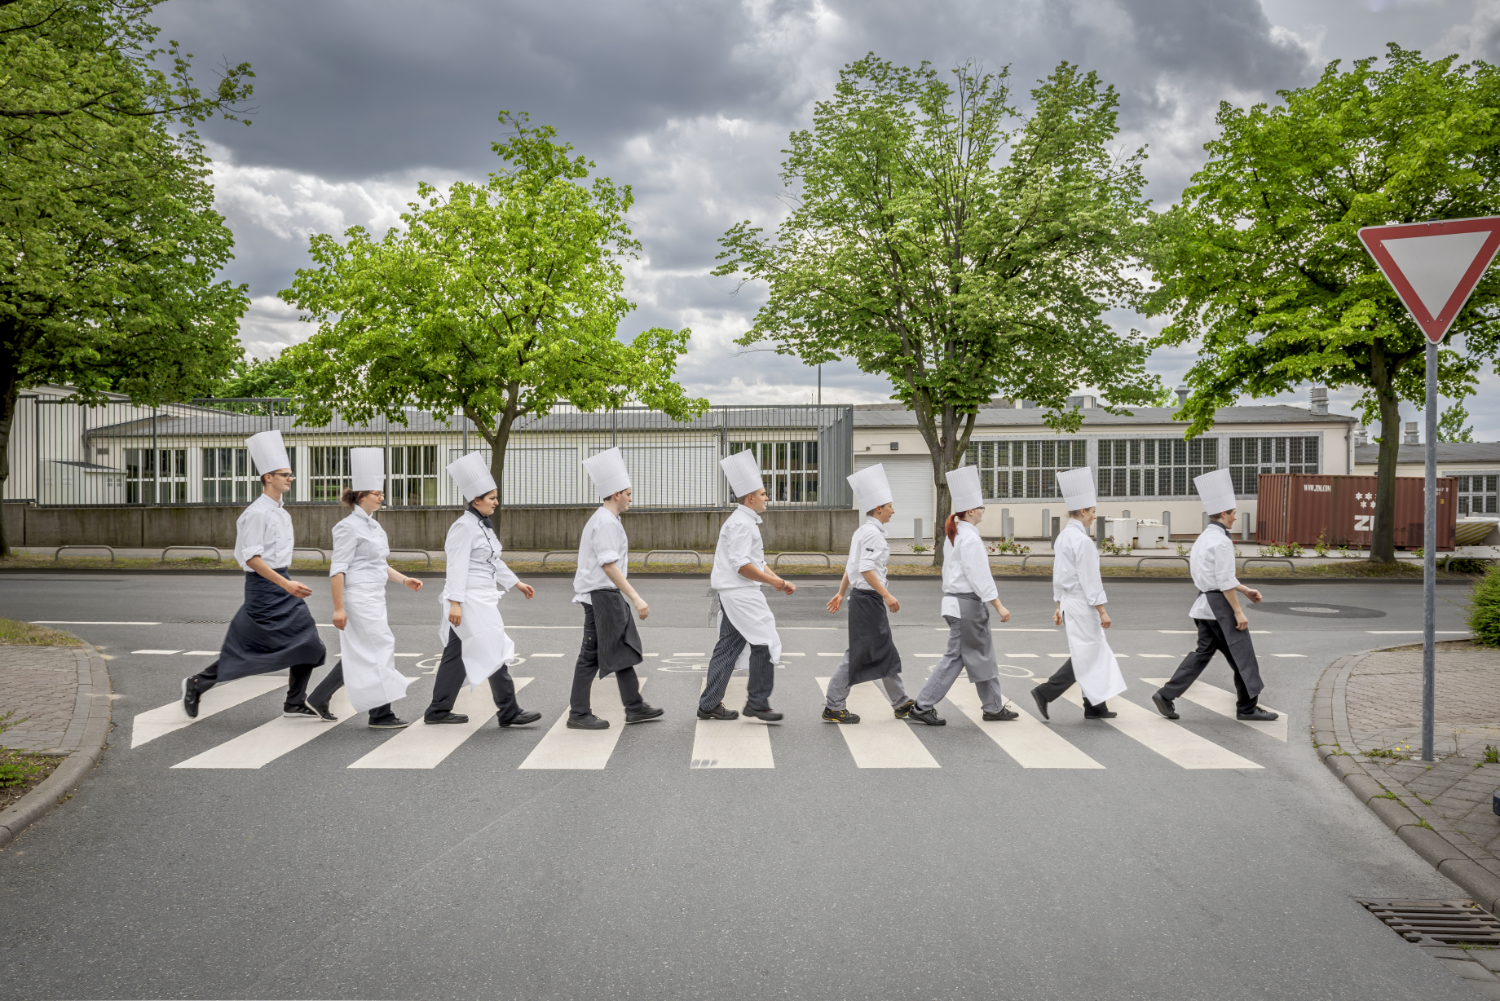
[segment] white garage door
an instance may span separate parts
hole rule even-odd
[[[869,455],[855,455],[854,465],[856,470],[882,463],[892,491],[895,514],[888,526],[888,538],[913,539],[914,519],[921,518],[923,537],[931,538],[933,534],[935,500],[932,479],[932,467],[930,459],[925,456]]]

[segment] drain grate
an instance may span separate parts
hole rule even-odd
[[[1480,945],[1500,947],[1500,920],[1467,900],[1360,900],[1361,904],[1389,927],[1410,942],[1426,947],[1449,947],[1461,945]]]

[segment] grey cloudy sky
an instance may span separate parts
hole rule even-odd
[[[1274,100],[1275,90],[1308,84],[1328,61],[1381,54],[1390,40],[1428,53],[1500,58],[1500,0],[928,0],[920,4],[882,0],[555,0],[532,4],[470,0],[168,0],[155,13],[166,37],[184,42],[205,81],[214,64],[250,61],[257,75],[252,128],[220,122],[203,129],[213,153],[218,204],[236,233],[236,258],[227,276],[249,284],[253,303],[240,334],[249,352],[266,357],[310,332],[275,295],[307,261],[307,236],[360,224],[381,231],[394,224],[419,180],[441,185],[494,170],[498,110],[526,111],[534,123],[548,123],[617,182],[633,184],[637,200],[630,219],[645,252],[629,273],[629,294],[639,307],[620,329],[625,337],[650,326],[691,327],[694,337],[679,374],[690,390],[717,403],[810,401],[816,374],[793,359],[734,346],[760,301],[758,290],[710,275],[720,233],[740,218],[774,226],[783,208],[777,174],[787,133],[808,123],[814,102],[828,96],[841,66],[869,51],[905,64],[1009,66],[1018,92],[1065,59],[1097,72],[1121,92],[1121,146],[1149,145],[1148,194],[1158,205],[1171,204],[1201,161],[1218,103]],[[837,363],[823,367],[824,402],[879,402],[889,395],[885,381]],[[1500,379],[1489,375],[1479,397],[1468,402],[1480,438],[1500,440]],[[1149,366],[1174,385],[1191,363],[1191,351],[1158,352]],[[1145,326],[1138,317],[1121,315],[1121,325]]]

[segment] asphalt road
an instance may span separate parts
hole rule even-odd
[[[859,767],[851,729],[821,723],[817,677],[832,673],[845,625],[821,611],[830,582],[773,598],[787,652],[772,702],[789,717],[767,733],[774,768],[694,768],[695,700],[712,640],[704,580],[640,580],[653,612],[643,627],[647,700],[668,708],[663,721],[623,729],[602,770],[522,769],[564,711],[581,618],[566,580],[538,580],[538,598],[501,603],[523,661],[521,703],[544,714],[533,728],[480,728],[432,768],[349,768],[394,736],[351,719],[323,732],[258,768],[173,768],[252,732],[278,714],[277,690],[132,747],[135,716],[174,702],[181,678],[212,658],[172,651],[215,650],[239,599],[239,580],[220,576],[0,576],[0,615],[65,622],[111,657],[115,727],[102,765],[76,796],[0,853],[0,996],[7,998],[688,998],[1473,999],[1477,994],[1359,907],[1356,898],[1461,896],[1348,794],[1317,760],[1306,736],[1313,684],[1331,660],[1420,630],[1420,587],[1368,584],[1273,586],[1253,620],[1270,706],[1287,714],[1286,740],[1182,701],[1182,722],[1149,731],[1200,736],[1208,754],[1238,755],[1246,766],[1189,769],[1111,724],[1083,721],[1078,706],[1055,703],[1050,731],[1101,768],[1026,768],[953,704],[940,705],[946,728],[862,730],[932,761],[928,767]],[[1150,694],[1188,646],[1190,584],[1167,582],[1111,585],[1112,642],[1132,688],[1120,701],[1147,711]],[[1050,587],[1030,581],[1002,585],[1014,619],[996,636],[1010,697],[1030,710],[1026,677],[1049,674],[1067,644],[1050,623]],[[419,717],[436,661],[437,589],[389,596],[402,667],[418,678],[397,711]],[[913,691],[944,644],[936,581],[898,580],[897,636]],[[1461,588],[1440,588],[1439,629],[1462,630]],[[331,619],[327,585],[314,580],[313,615]],[[611,684],[596,688],[596,709],[619,705]],[[1232,688],[1221,660],[1203,681]]]

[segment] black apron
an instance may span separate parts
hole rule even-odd
[[[598,677],[602,678],[618,671],[636,666],[643,660],[641,643],[632,613],[621,592],[613,588],[590,591],[597,636]]]
[[[959,618],[961,660],[971,683],[994,681],[998,676],[998,667],[993,650],[991,632],[989,626],[989,605],[972,592],[946,594],[959,599],[961,614]]]
[[[1257,698],[1263,689],[1263,685],[1256,656],[1248,629],[1242,631],[1236,628],[1236,619],[1233,608],[1222,591],[1201,592],[1207,599],[1216,621],[1223,633],[1229,656],[1251,698]],[[1229,532],[1218,522],[1210,522],[1210,526],[1218,528],[1228,537]]]
[[[217,679],[220,683],[251,675],[270,673],[301,665],[321,666],[326,660],[326,650],[305,600],[297,597],[256,573],[246,573],[244,602],[230,624],[219,655]],[[286,578],[290,573],[286,567],[275,571]]]
[[[849,683],[852,685],[900,673],[901,661],[892,636],[887,610],[883,599],[871,589],[851,589],[849,597]]]

